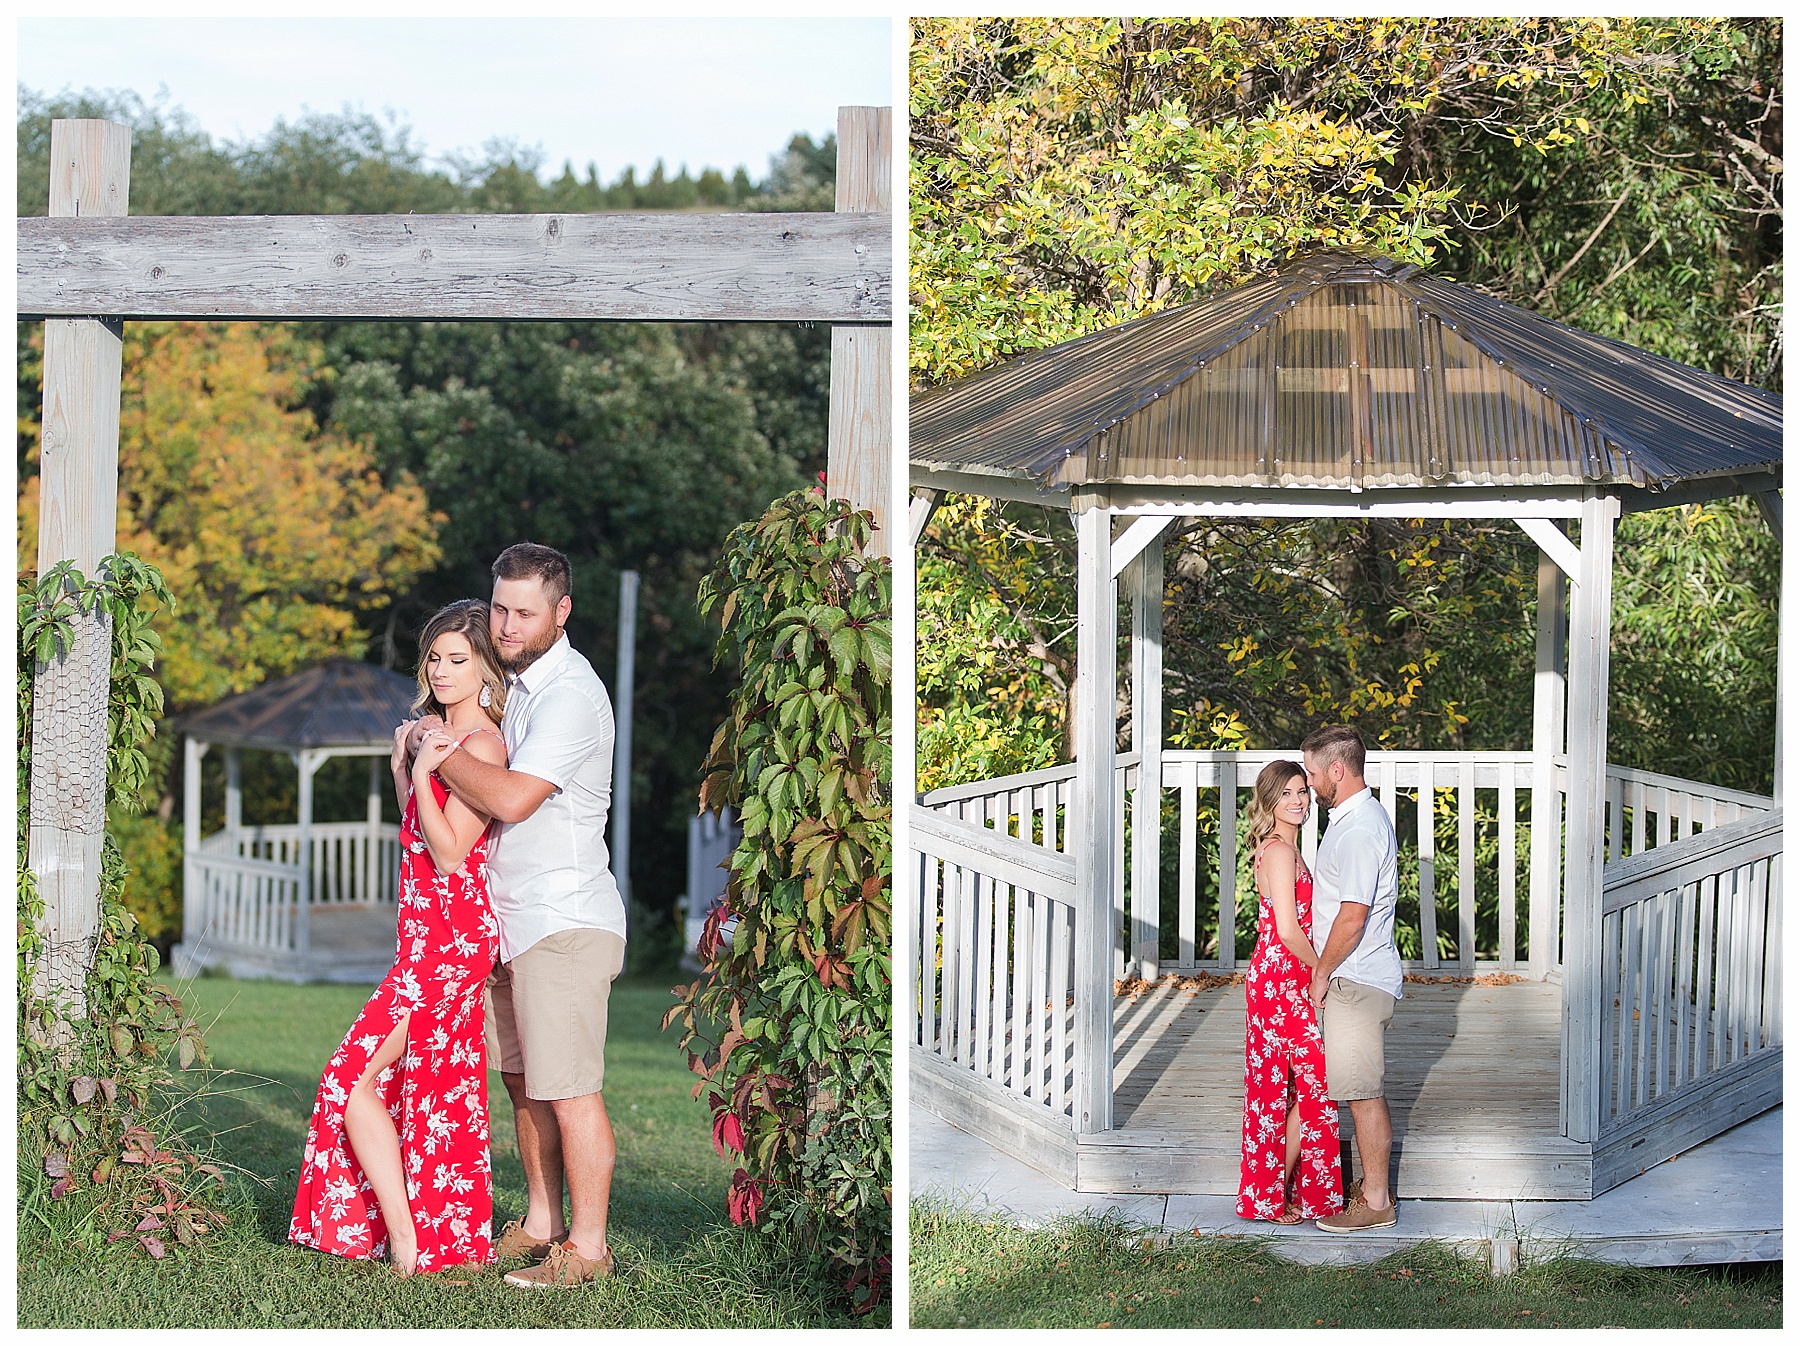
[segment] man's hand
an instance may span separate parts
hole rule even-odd
[[[1321,1009],[1327,995],[1329,979],[1324,968],[1320,967],[1314,970],[1308,989],[1308,996],[1314,1006],[1316,1011]]]
[[[416,756],[424,739],[428,734],[445,731],[447,727],[442,719],[434,714],[428,714],[411,723],[406,743],[406,749],[409,758]]]

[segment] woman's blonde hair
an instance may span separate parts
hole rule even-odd
[[[1302,764],[1289,760],[1277,760],[1268,764],[1259,774],[1254,785],[1252,799],[1247,812],[1251,847],[1256,849],[1275,829],[1275,809],[1289,781],[1296,777],[1305,778],[1306,772]]]
[[[412,706],[414,715],[429,713],[442,717],[447,713],[430,686],[427,668],[429,654],[438,638],[446,634],[461,634],[467,639],[481,668],[481,676],[489,698],[483,708],[496,725],[501,722],[506,696],[506,682],[491,636],[488,604],[480,600],[457,600],[442,608],[429,619],[420,633],[417,677],[419,692]]]

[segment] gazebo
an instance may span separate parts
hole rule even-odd
[[[398,828],[382,820],[382,795],[391,789],[387,761],[395,727],[410,715],[418,687],[414,679],[358,661],[337,658],[178,717],[171,727],[185,737],[183,938],[173,949],[176,976],[189,976],[206,967],[221,967],[233,975],[295,981],[376,982],[391,967],[396,949]],[[240,765],[245,748],[284,753],[293,757],[298,773],[297,817],[294,823],[246,825],[243,820]],[[321,823],[314,821],[314,777],[322,765],[334,757],[369,757],[367,816],[361,821]],[[201,762],[215,745],[225,756],[224,826],[206,837],[201,835]]]
[[[929,1109],[1082,1191],[1235,1192],[1242,1096],[1242,989],[1232,985],[1242,794],[1274,752],[1174,751],[1162,744],[1163,534],[1177,518],[1366,517],[1510,520],[1539,545],[1534,731],[1529,751],[1372,751],[1367,775],[1402,836],[1423,947],[1389,1040],[1400,1196],[1585,1199],[1780,1102],[1780,775],[1775,799],[1606,763],[1613,531],[1621,513],[1750,493],[1780,531],[1780,398],[1542,318],[1476,290],[1387,259],[1326,252],[1209,299],[1059,345],[914,398],[910,424],[915,537],[944,490],[1069,508],[1077,534],[1078,649],[1073,764],[926,794],[910,810],[911,1095]],[[1131,748],[1118,750],[1119,583],[1130,606]],[[1160,874],[1166,806],[1178,827],[1179,892],[1165,905]],[[1202,888],[1216,894],[1220,936],[1210,949],[1199,935]],[[1457,914],[1439,935],[1436,888],[1454,873]],[[1439,854],[1433,813],[1456,818],[1455,854]],[[1498,904],[1498,921],[1477,931],[1477,893]]]

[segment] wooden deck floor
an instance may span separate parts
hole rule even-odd
[[[1481,1199],[1586,1197],[1592,1177],[1588,1147],[1567,1141],[1558,1131],[1560,988],[1552,984],[1521,982],[1504,985],[1408,983],[1387,1037],[1387,1091],[1394,1124],[1400,1196]],[[1137,997],[1119,997],[1115,1007],[1115,1130],[1079,1141],[1078,1186],[1081,1190],[1216,1194],[1235,1192],[1243,1098],[1243,987],[1192,990],[1168,977]]]

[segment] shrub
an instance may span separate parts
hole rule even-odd
[[[704,971],[664,1019],[685,1026],[681,1042],[714,1114],[714,1142],[723,1157],[740,1156],[728,1199],[732,1220],[764,1230],[793,1230],[841,1273],[855,1308],[872,1308],[885,1288],[891,1220],[891,620],[891,575],[886,560],[864,556],[872,519],[815,490],[792,493],[731,535],[720,563],[700,586],[701,610],[723,624],[714,660],[735,659],[741,677],[704,769],[701,808],[737,807],[745,833],[732,857],[725,901],[708,918],[698,952]]]

